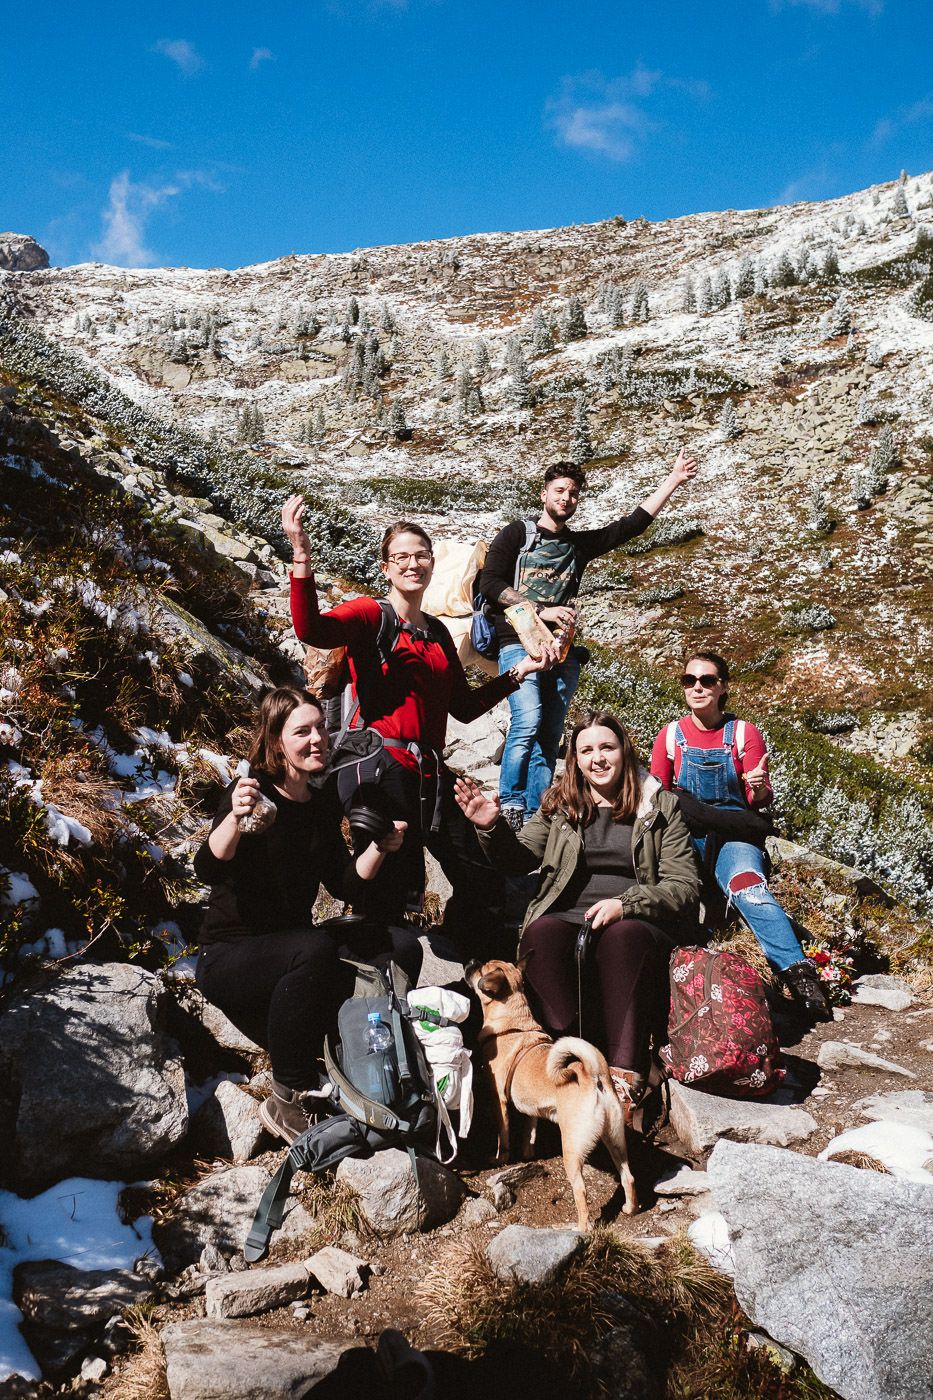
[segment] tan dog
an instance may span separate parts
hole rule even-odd
[[[484,1015],[479,1041],[483,1073],[493,1091],[498,1129],[497,1162],[509,1161],[509,1105],[522,1115],[522,1156],[531,1156],[539,1117],[558,1123],[561,1134],[563,1162],[576,1204],[578,1227],[585,1232],[590,1226],[581,1165],[601,1139],[608,1149],[625,1191],[624,1214],[634,1214],[638,1208],[634,1181],[627,1159],[624,1113],[612,1083],[608,1063],[596,1046],[576,1037],[562,1037],[554,1043],[533,1016],[523,989],[523,962],[516,964],[496,960],[468,965],[465,978],[479,997]]]

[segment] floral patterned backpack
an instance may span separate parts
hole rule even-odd
[[[758,972],[744,959],[734,953],[681,946],[671,956],[671,997],[668,1044],[661,1049],[660,1057],[677,1082],[731,1097],[757,1097],[767,1094],[784,1079],[780,1049],[767,1004],[764,987]]]

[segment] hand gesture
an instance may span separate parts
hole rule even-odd
[[[393,824],[393,831],[374,843],[378,851],[383,855],[395,852],[401,848],[408,825],[406,821],[395,820]]]
[[[454,783],[454,798],[469,821],[480,829],[487,830],[494,826],[500,815],[500,807],[498,795],[488,795],[473,778],[458,774]]]
[[[299,557],[304,556],[307,561],[311,553],[311,543],[303,522],[306,507],[302,495],[294,494],[287,499],[283,505],[281,517],[283,530],[291,545],[294,555]]]
[[[674,489],[690,481],[697,475],[699,468],[699,462],[697,457],[690,454],[686,447],[682,447],[671,471],[670,476]]]
[[[767,768],[768,760],[765,754],[755,768],[746,770],[744,774],[745,781],[756,796],[769,785],[769,777]]]
[[[260,796],[260,784],[255,778],[247,777],[240,777],[234,788],[231,799],[231,807],[233,815],[238,821],[252,812]]]
[[[606,898],[596,902],[586,912],[585,917],[591,924],[594,930],[615,922],[623,917],[623,905],[621,900],[617,898]]]

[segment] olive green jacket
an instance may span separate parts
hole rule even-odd
[[[645,773],[642,778],[642,796],[633,829],[632,852],[637,884],[619,892],[625,917],[641,919],[659,926],[679,943],[688,943],[697,938],[701,875],[689,833],[674,795],[662,789],[656,779]],[[521,832],[516,834],[502,816],[491,829],[476,831],[488,860],[507,874],[524,874],[540,868],[540,885],[529,906],[522,927],[522,934],[531,922],[550,911],[585,856],[582,833],[562,811],[547,815],[539,810]]]

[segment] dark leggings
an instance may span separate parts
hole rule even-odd
[[[595,932],[584,987],[595,987],[595,995],[584,999],[584,1037],[601,1045],[611,1066],[647,1072],[651,1037],[659,1044],[665,1036],[668,1004],[668,961],[673,942],[659,928],[638,919],[621,919]],[[520,955],[531,954],[524,974],[545,1027],[554,1035],[582,1034],[577,1024],[578,995],[574,951],[579,925],[558,916],[546,915],[530,923],[521,940]]]
[[[420,971],[422,950],[416,934],[408,929],[382,930],[380,950],[370,942],[342,948],[327,925],[244,937],[229,941],[210,943],[201,950],[196,969],[196,984],[207,1000],[218,1007],[241,1032],[269,1051],[274,1079],[290,1089],[313,1087],[325,1034],[334,1029],[340,1004],[352,991],[353,973],[340,962],[341,954],[380,964],[392,956],[415,984]]]

